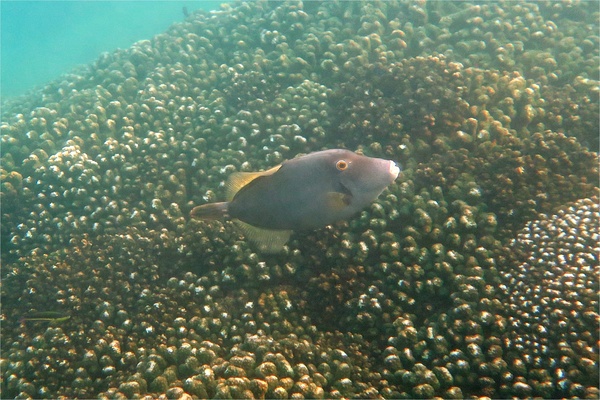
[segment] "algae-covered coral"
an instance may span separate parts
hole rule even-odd
[[[100,58],[88,70],[51,83],[37,93],[2,105],[2,397],[324,398],[359,397],[598,397],[598,206],[598,11],[591,2],[397,2],[256,2],[225,5],[218,12],[194,14],[162,35]],[[404,174],[369,208],[351,220],[319,231],[295,234],[282,255],[261,255],[227,224],[196,222],[186,218],[192,206],[222,199],[224,181],[231,172],[265,169],[297,154],[333,147],[344,147],[401,162]],[[51,311],[72,316],[61,324],[20,323],[21,317],[35,311]]]

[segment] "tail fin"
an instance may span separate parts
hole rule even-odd
[[[223,218],[228,217],[228,202],[216,202],[202,205],[195,207],[191,210],[190,216],[195,219],[210,220],[222,219]]]

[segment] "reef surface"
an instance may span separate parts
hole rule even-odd
[[[3,104],[1,130],[2,398],[209,398],[350,398],[599,397],[598,254],[599,13],[595,2],[432,2],[422,1],[338,2],[259,2],[225,4],[219,11],[195,13],[157,37],[101,57],[91,66],[49,84],[38,92]],[[261,255],[228,223],[194,221],[186,217],[193,206],[223,199],[223,182],[231,172],[266,169],[297,154],[338,146],[401,162],[403,175],[372,205],[353,219],[313,232],[294,234],[282,254]],[[30,322],[23,317],[42,310],[71,317],[65,321]]]

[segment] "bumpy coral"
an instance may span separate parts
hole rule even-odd
[[[520,2],[297,2],[228,4],[211,13],[197,13],[151,40],[138,42],[129,49],[102,55],[89,69],[50,84],[38,93],[3,104],[1,161],[2,359],[2,397],[202,398],[211,397],[260,398],[400,398],[528,397],[598,396],[598,262],[597,258],[598,190],[598,14],[592,3]],[[297,154],[333,147],[344,147],[399,161],[404,173],[375,203],[352,219],[317,231],[296,233],[280,255],[260,255],[229,223],[201,222],[186,218],[192,206],[224,198],[223,182],[231,172],[265,169]],[[66,321],[34,322],[22,318],[33,311],[52,311],[72,317]]]
[[[502,273],[501,291],[506,303],[507,323],[510,329],[504,340],[507,361],[514,382],[520,382],[524,394],[552,398],[572,396],[592,398],[598,396],[598,325],[600,321],[598,298],[600,267],[598,260],[600,232],[600,214],[597,197],[579,201],[558,211],[558,213],[529,223],[518,235],[509,248],[509,258],[514,260],[513,266]],[[506,393],[511,393],[509,385],[501,388]]]
[[[272,398],[294,396],[324,398],[341,397],[367,390],[350,380],[366,373],[367,357],[356,351],[361,342],[361,336],[319,332],[283,284],[261,290],[253,283],[245,283],[227,270],[214,270],[201,273],[169,271],[172,267],[193,269],[193,260],[188,258],[189,265],[173,265],[166,258],[178,246],[163,233],[147,238],[132,231],[126,234],[72,242],[72,248],[46,255],[36,253],[8,271],[4,281],[12,288],[4,300],[10,303],[20,301],[19,306],[5,309],[6,320],[4,344],[9,355],[3,362],[6,394],[11,396],[54,397],[56,393],[69,397],[114,396],[130,397],[146,394],[154,396],[179,397],[184,393],[196,397]],[[38,298],[73,318],[60,324],[50,324],[19,321],[24,309],[39,308]],[[171,273],[180,276],[163,279]]]

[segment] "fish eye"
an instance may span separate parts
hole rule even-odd
[[[348,165],[348,163],[344,160],[338,160],[336,163],[336,167],[339,171],[343,171],[347,169]]]

